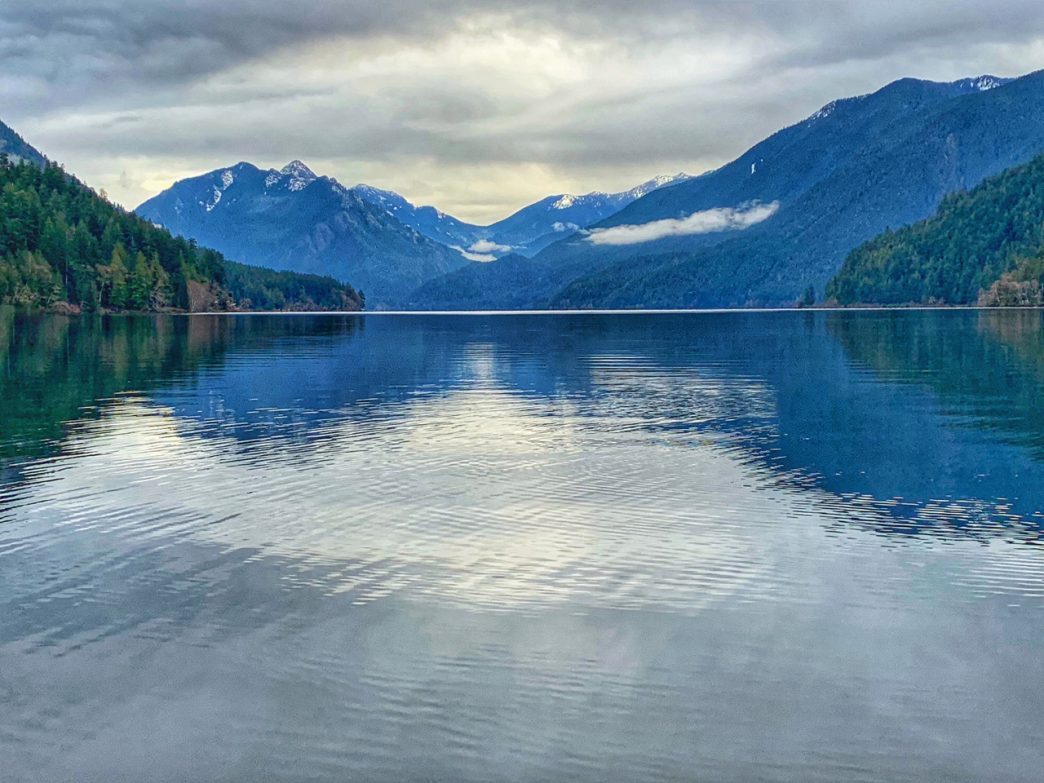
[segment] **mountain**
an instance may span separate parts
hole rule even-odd
[[[416,206],[397,193],[361,184],[353,187],[352,191],[365,201],[389,213],[402,223],[428,238],[448,247],[461,249],[469,247],[481,238],[482,227],[470,224],[442,212],[431,206]]]
[[[660,176],[620,193],[593,192],[583,195],[560,194],[549,196],[522,209],[502,220],[487,226],[481,226],[465,223],[430,206],[416,207],[397,193],[362,185],[353,188],[363,199],[388,211],[399,220],[429,238],[459,250],[474,260],[487,261],[510,254],[532,256],[547,246],[584,228],[607,218],[641,197],[657,189],[688,179],[688,175],[678,174],[673,176]]]
[[[91,310],[102,308],[121,310],[220,310],[247,307],[262,309],[361,309],[362,300],[351,287],[328,278],[287,274],[233,264],[213,250],[201,248],[113,205],[53,163],[38,160],[21,147],[17,159],[0,161],[0,304]]]
[[[190,238],[241,261],[282,270],[329,275],[349,282],[366,293],[368,304],[385,307],[397,305],[403,297],[425,281],[468,264],[461,253],[437,243],[399,221],[394,215],[328,177],[318,176],[298,160],[279,170],[262,170],[247,162],[181,181],[137,208],[137,213],[179,235]]]
[[[627,191],[616,193],[594,192],[578,196],[562,194],[547,197],[488,227],[487,239],[520,255],[531,256],[548,246],[585,228],[608,218],[636,200],[651,192],[688,178],[684,173],[678,175],[657,177]]]
[[[7,155],[9,159],[15,162],[22,160],[39,165],[46,164],[46,158],[7,125],[0,121],[0,155]]]
[[[935,107],[950,100],[979,95],[1006,84],[1008,80],[985,76],[948,83],[938,83],[907,78],[891,83],[875,93],[831,102],[806,119],[771,136],[725,166],[667,191],[654,192],[603,222],[604,227],[626,224],[643,224],[654,220],[674,218],[717,207],[728,207],[751,201],[790,203],[853,161],[854,155],[879,145],[881,133],[897,126],[919,126],[921,119]],[[906,133],[899,127],[899,135],[905,137]]]
[[[793,304],[810,285],[818,297],[851,250],[891,226],[901,226],[929,216],[946,194],[969,187],[1044,150],[1044,73],[1035,73],[1012,81],[988,76],[945,84],[903,78],[870,95],[835,101],[804,120],[773,135],[720,169],[647,194],[583,234],[554,244],[529,261],[494,262],[429,282],[410,298],[417,307],[446,308],[517,306],[588,307],[689,307]],[[482,292],[480,301],[468,300],[457,292]]]
[[[925,304],[929,303],[1011,305],[1021,304],[1044,305],[1044,154],[1025,165],[1010,169],[970,190],[946,197],[933,217],[897,231],[889,231],[854,250],[827,288],[827,296],[843,304]]]

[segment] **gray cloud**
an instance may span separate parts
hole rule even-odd
[[[622,189],[657,173],[717,166],[780,126],[796,121],[835,97],[869,91],[903,75],[948,79],[990,71],[1009,76],[1044,66],[1044,3],[1004,0],[992,3],[928,0],[898,5],[890,0],[811,0],[779,1],[610,0],[585,6],[564,0],[318,0],[302,5],[279,0],[24,0],[0,5],[0,117],[85,178],[132,205],[176,178],[244,159],[271,166],[299,157],[346,182],[366,180],[477,220],[492,220],[548,192]]]

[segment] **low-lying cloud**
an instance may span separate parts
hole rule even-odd
[[[473,262],[486,263],[498,260],[495,255],[487,253],[481,253],[473,252],[457,245],[450,245],[451,248],[459,253],[466,259]]]
[[[500,244],[487,239],[483,239],[475,242],[469,247],[465,249],[459,246],[450,246],[468,260],[476,262],[485,263],[491,262],[497,260],[497,253],[503,254],[513,250],[512,246]]]
[[[487,254],[500,252],[505,253],[510,251],[514,248],[508,245],[499,244],[490,240],[485,239],[474,242],[468,249],[470,253]]]
[[[743,230],[769,219],[777,212],[780,206],[777,201],[767,204],[758,203],[732,208],[717,208],[696,212],[684,218],[658,220],[643,224],[623,225],[602,229],[592,229],[586,238],[593,244],[614,246],[644,243],[674,236],[696,235],[729,230]]]

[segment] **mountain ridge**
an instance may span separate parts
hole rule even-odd
[[[22,137],[10,127],[4,123],[0,121],[0,155],[7,155],[12,161],[24,160],[42,166],[47,164],[47,158],[32,146]]]
[[[171,188],[141,204],[135,212],[179,234],[219,250],[231,258],[272,269],[327,275],[353,283],[375,306],[394,306],[402,295],[429,279],[469,263],[462,255],[421,235],[332,178],[318,175],[297,159],[280,170],[263,170],[246,161],[176,182]]]
[[[944,195],[1025,160],[1044,147],[1044,82],[1041,71],[1011,80],[988,76],[943,83],[903,78],[867,95],[833,101],[806,118],[771,135],[719,169],[642,197],[592,229],[676,221],[703,211],[752,203],[780,203],[774,216],[741,232],[704,232],[619,247],[596,247],[586,235],[555,243],[524,265],[516,262],[498,269],[499,261],[430,281],[410,298],[416,307],[436,309],[496,308],[509,299],[523,307],[658,307],[776,305],[794,303],[810,285],[819,295],[850,249],[890,225],[901,226],[930,214]],[[465,302],[455,291],[489,291],[481,302]],[[528,298],[508,290],[511,285],[529,287]]]
[[[377,307],[402,306],[408,294],[427,281],[478,262],[488,262],[509,254],[531,255],[551,243],[605,217],[648,192],[689,177],[684,174],[656,177],[620,193],[559,194],[544,198],[489,226],[475,226],[428,206],[417,207],[397,193],[367,185],[347,187],[331,177],[319,175],[300,160],[293,160],[281,169],[263,169],[245,161],[175,182],[171,187],[140,205],[136,213],[183,236],[220,250],[226,255],[256,265],[315,274],[329,274],[355,283]]]

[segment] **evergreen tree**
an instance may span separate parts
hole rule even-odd
[[[136,255],[128,277],[127,305],[130,309],[139,310],[149,309],[152,298],[153,281],[148,262],[143,252],[139,250]]]
[[[112,251],[110,262],[106,272],[106,277],[108,285],[108,306],[118,309],[125,309],[129,303],[129,293],[127,259],[127,253],[122,243],[117,241]]]

